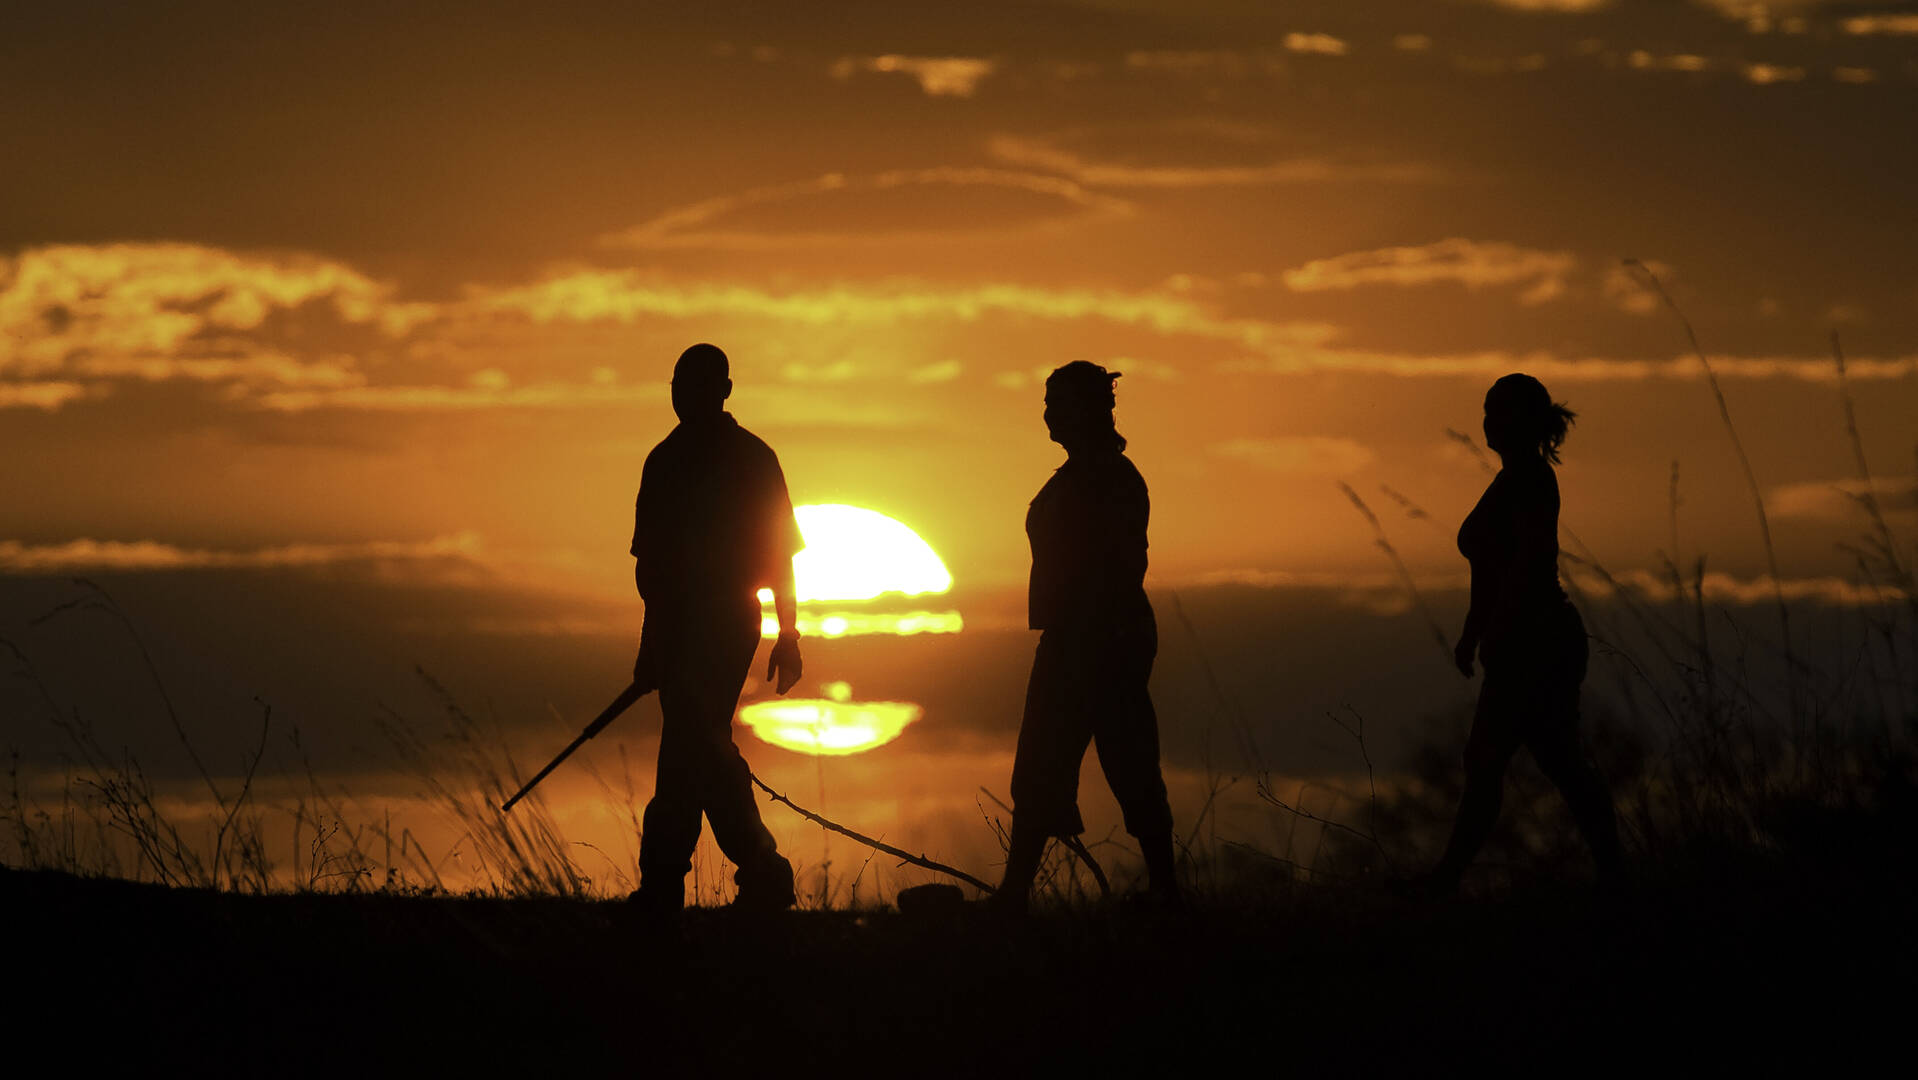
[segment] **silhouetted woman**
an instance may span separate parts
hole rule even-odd
[[[1023,909],[1048,839],[1084,831],[1075,796],[1082,760],[1089,742],[1096,745],[1101,766],[1124,815],[1125,827],[1141,844],[1153,895],[1176,902],[1171,816],[1160,768],[1157,723],[1147,686],[1157,647],[1155,616],[1142,585],[1147,566],[1148,489],[1127,456],[1113,419],[1115,373],[1083,360],[1057,368],[1047,379],[1044,418],[1050,439],[1062,445],[1069,456],[1031,501],[1026,524],[1032,556],[1028,625],[1042,631],[1029,681],[1011,783],[1014,816],[1006,872],[995,902],[1009,909]]]
[[[1521,744],[1529,748],[1539,768],[1561,791],[1596,860],[1602,884],[1616,884],[1621,862],[1615,815],[1607,784],[1582,752],[1579,742],[1579,694],[1589,655],[1584,625],[1559,584],[1557,532],[1560,500],[1554,465],[1575,414],[1550,396],[1538,379],[1513,373],[1497,380],[1484,398],[1484,436],[1503,465],[1459,530],[1458,545],[1471,568],[1470,609],[1454,655],[1457,668],[1469,679],[1475,654],[1484,665],[1484,678],[1465,754],[1466,782],[1447,851],[1423,883],[1429,892],[1450,893],[1489,835],[1499,814],[1505,768]]]

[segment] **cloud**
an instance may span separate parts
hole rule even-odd
[[[1600,286],[1603,298],[1618,310],[1637,315],[1650,315],[1661,309],[1662,302],[1658,294],[1646,286],[1641,276],[1627,265],[1616,263],[1609,266]],[[1656,260],[1639,260],[1638,264],[1651,272],[1660,282],[1671,282],[1676,272],[1669,264]]]
[[[650,282],[631,271],[581,271],[525,286],[475,292],[472,303],[485,312],[518,314],[539,323],[606,321],[629,322],[649,316],[696,318],[752,316],[810,325],[889,323],[917,319],[948,319],[972,323],[999,314],[1059,320],[1090,318],[1151,329],[1166,334],[1186,334],[1225,341],[1251,349],[1323,341],[1334,335],[1335,328],[1316,322],[1276,322],[1218,317],[1190,299],[1156,293],[1084,289],[1049,289],[1007,284],[948,289],[913,286],[839,286],[826,289],[779,293],[738,285],[674,285]]]
[[[482,549],[480,538],[472,532],[462,532],[419,542],[377,541],[347,544],[297,544],[238,551],[187,548],[153,540],[105,541],[83,538],[56,544],[30,545],[10,540],[0,541],[0,574],[37,575],[99,571],[158,571],[241,568],[262,569],[313,567],[343,563],[406,560],[477,559]]]
[[[1376,572],[1355,574],[1236,568],[1205,572],[1194,577],[1189,584],[1269,589],[1319,589],[1335,591],[1337,603],[1389,616],[1411,610],[1403,579],[1390,573]],[[1574,584],[1582,598],[1607,599],[1622,589],[1637,597],[1667,604],[1691,599],[1692,581],[1686,580],[1684,597],[1679,595],[1665,570],[1633,569],[1612,572],[1610,583],[1585,566],[1570,563],[1564,567],[1569,584]],[[1904,593],[1894,588],[1876,588],[1835,577],[1782,578],[1780,588],[1788,602],[1811,602],[1837,607],[1874,607],[1901,601]],[[1772,577],[1765,575],[1747,579],[1715,571],[1704,574],[1703,591],[1709,602],[1745,607],[1768,606],[1776,601]],[[1424,594],[1468,590],[1471,578],[1467,572],[1425,572],[1414,575],[1414,585]]]
[[[1293,31],[1284,35],[1277,48],[1246,50],[1224,49],[1192,50],[1133,50],[1125,56],[1125,66],[1135,71],[1156,72],[1192,77],[1198,76],[1239,79],[1255,74],[1277,74],[1286,70],[1285,53],[1333,56],[1345,56],[1349,50],[1349,42],[1327,33]]]
[[[1348,42],[1328,34],[1291,32],[1284,37],[1284,46],[1288,51],[1296,53],[1344,56],[1348,51]]]
[[[940,319],[971,324],[1001,316],[1066,322],[1087,319],[1142,329],[1169,337],[1187,336],[1226,345],[1238,355],[1217,361],[1219,370],[1278,375],[1336,372],[1404,377],[1494,377],[1519,369],[1550,380],[1593,381],[1703,378],[1705,368],[1692,356],[1671,359],[1569,358],[1545,351],[1518,353],[1501,350],[1456,354],[1395,353],[1332,347],[1340,328],[1326,323],[1222,316],[1192,296],[1162,291],[1134,292],[1085,289],[1047,289],[1008,284],[938,289],[913,283],[777,292],[743,285],[662,283],[631,271],[579,271],[525,286],[475,291],[469,300],[477,315],[515,315],[534,322],[632,323],[657,317],[689,319],[754,318],[805,326],[876,325]],[[1784,378],[1829,383],[1836,377],[1827,357],[1747,357],[1711,356],[1714,371],[1725,378]],[[1861,358],[1848,362],[1848,373],[1856,380],[1902,379],[1918,374],[1918,354]],[[1001,372],[992,381],[1015,388],[1028,382],[1024,372]]]
[[[1163,72],[1189,76],[1205,75],[1241,78],[1256,71],[1273,72],[1285,69],[1282,58],[1267,53],[1252,53],[1229,50],[1136,50],[1126,54],[1125,63],[1129,70]]]
[[[1835,577],[1783,578],[1776,584],[1768,574],[1744,580],[1721,572],[1707,572],[1702,578],[1702,590],[1708,602],[1741,606],[1772,605],[1780,592],[1788,602],[1810,602],[1832,607],[1877,607],[1903,600],[1904,592],[1894,587],[1874,587]],[[1689,599],[1695,583],[1685,581],[1685,596],[1681,597],[1667,573],[1636,569],[1613,573],[1613,581],[1637,596],[1666,603]],[[1582,594],[1601,597],[1615,593],[1613,585],[1584,569],[1573,565],[1568,572]]]
[[[907,382],[917,384],[935,384],[949,382],[959,377],[963,369],[961,363],[956,360],[946,360],[918,368],[908,373]]]
[[[1257,568],[1232,568],[1203,572],[1187,581],[1167,582],[1169,586],[1226,587],[1268,590],[1303,590],[1326,594],[1326,600],[1337,606],[1382,617],[1395,617],[1411,612],[1413,605],[1402,577],[1389,573],[1300,572]],[[1414,583],[1422,593],[1468,590],[1470,583],[1469,574],[1463,572],[1419,574]]]
[[[1656,55],[1640,48],[1627,55],[1627,64],[1633,69],[1686,72],[1694,73],[1710,70],[1713,66],[1712,61],[1701,55],[1683,53],[1664,55]]]
[[[1402,579],[1385,573],[1343,574],[1230,568],[1197,575],[1191,584],[1276,589],[1296,588],[1338,590],[1340,603],[1388,614],[1410,610]],[[1780,588],[1788,601],[1851,607],[1874,607],[1903,600],[1903,592],[1888,588],[1877,589],[1835,577],[1782,578]],[[1702,587],[1708,602],[1740,606],[1767,606],[1775,601],[1772,577],[1739,578],[1722,572],[1706,572]],[[1612,573],[1612,582],[1637,596],[1657,602],[1673,602],[1690,599],[1692,582],[1686,581],[1686,595],[1680,598],[1665,571],[1630,569]],[[1608,598],[1619,590],[1586,568],[1571,564],[1566,570],[1583,597]],[[1467,573],[1420,573],[1413,582],[1421,592],[1459,591],[1470,587]]]
[[[840,196],[919,190],[946,192],[961,189],[985,189],[1052,202],[1058,209],[1077,212],[1043,217],[1038,224],[1058,226],[1065,220],[1106,220],[1131,216],[1135,208],[1123,199],[1086,190],[1078,183],[1056,177],[999,169],[943,166],[851,177],[834,172],[808,181],[757,188],[671,209],[637,226],[600,237],[604,246],[640,248],[761,248],[892,240],[928,234],[975,235],[993,230],[975,217],[955,219],[949,204],[929,204],[919,222],[901,231],[854,228],[822,229],[816,227],[818,200]],[[724,224],[747,211],[788,205],[799,208],[792,217],[799,228],[784,230]],[[1029,221],[1016,221],[1011,227],[1033,224]]]
[[[1805,68],[1762,63],[1746,63],[1741,69],[1744,79],[1756,85],[1767,85],[1802,81],[1805,76]]]
[[[1271,438],[1242,438],[1207,446],[1207,452],[1215,456],[1240,461],[1265,470],[1292,473],[1343,474],[1354,472],[1375,460],[1375,453],[1352,439],[1321,436],[1295,436]]]
[[[1310,262],[1282,274],[1286,286],[1296,292],[1339,290],[1379,284],[1410,286],[1452,281],[1473,289],[1497,285],[1529,284],[1519,299],[1526,304],[1543,303],[1564,293],[1566,279],[1579,265],[1573,253],[1534,250],[1503,243],[1483,243],[1460,238],[1452,238],[1421,246],[1396,247],[1350,253]]]
[[[1231,360],[1220,365],[1222,370],[1280,375],[1304,374],[1323,371],[1402,377],[1495,377],[1514,371],[1524,371],[1546,381],[1598,382],[1661,379],[1688,381],[1705,378],[1705,367],[1689,354],[1668,360],[1605,358],[1565,358],[1543,350],[1520,354],[1496,349],[1475,353],[1429,355],[1305,347],[1273,350],[1267,358]],[[1836,372],[1829,357],[1737,357],[1721,355],[1709,357],[1713,371],[1721,378],[1790,379],[1826,384],[1836,382]],[[1918,376],[1918,354],[1908,356],[1847,360],[1847,376],[1855,380],[1896,380]]]
[[[1877,35],[1918,35],[1918,13],[1902,14],[1857,15],[1843,19],[1840,24],[1845,33],[1858,36]]]
[[[80,383],[60,381],[0,382],[0,409],[15,408],[34,408],[46,411],[56,411],[69,402],[88,395],[88,388]]]
[[[544,383],[513,387],[480,371],[475,382],[465,386],[409,385],[361,385],[335,389],[275,391],[260,395],[254,402],[259,408],[279,412],[303,412],[322,409],[346,409],[380,411],[460,411],[506,408],[538,408],[543,409],[620,406],[664,400],[668,391],[657,385],[621,386],[598,380],[588,383]]]
[[[850,360],[842,359],[829,364],[813,365],[789,363],[781,368],[781,376],[790,382],[846,382],[859,376],[859,368]]]
[[[1610,6],[1611,0],[1480,0],[1480,2],[1515,11],[1531,13],[1581,13],[1597,11]]]
[[[362,380],[349,357],[302,358],[267,341],[272,317],[319,303],[341,324],[369,329],[385,338],[399,338],[438,311],[433,305],[396,302],[391,289],[336,261],[305,255],[250,255],[191,244],[48,245],[0,260],[0,372],[61,377],[66,382],[182,380],[280,386],[345,385]]]
[[[1392,40],[1393,47],[1399,51],[1410,52],[1426,52],[1432,48],[1433,40],[1430,36],[1422,33],[1402,33],[1394,36]]]
[[[987,151],[1002,161],[1063,174],[1091,187],[1192,188],[1362,181],[1401,182],[1431,182],[1442,175],[1433,167],[1412,163],[1351,163],[1318,156],[1304,156],[1242,164],[1143,164],[1097,159],[1060,147],[1054,139],[997,134],[988,141]]]
[[[1861,480],[1846,479],[1833,481],[1795,483],[1775,487],[1767,494],[1767,505],[1773,517],[1861,523],[1866,519],[1862,496],[1866,489]],[[1889,514],[1918,512],[1918,477],[1878,477],[1872,487],[1880,511]]]
[[[32,370],[57,366],[75,351],[121,354],[175,353],[198,334],[255,330],[275,311],[323,300],[346,322],[374,325],[396,337],[433,311],[428,305],[392,303],[389,289],[341,263],[310,256],[257,257],[191,244],[58,245],[33,249],[0,262],[0,323],[8,333],[0,339],[0,365]]]
[[[829,70],[834,78],[845,81],[862,72],[895,73],[906,74],[918,82],[923,92],[930,96],[971,97],[982,80],[994,72],[997,65],[991,60],[967,57],[917,57],[888,54],[869,57],[845,57],[835,62]]]
[[[238,383],[253,386],[356,386],[366,381],[349,356],[326,360],[304,361],[282,353],[266,352],[223,356],[84,356],[68,364],[67,372],[102,379],[131,379],[150,382],[177,380]]]

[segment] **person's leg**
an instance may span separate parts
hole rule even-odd
[[[654,793],[643,814],[639,862],[642,883],[633,899],[660,910],[677,910],[683,905],[684,881],[700,831],[700,735],[696,706],[678,680],[668,680],[659,689],[662,724]]]
[[[1527,744],[1539,768],[1563,795],[1576,823],[1591,850],[1601,883],[1612,884],[1622,879],[1623,860],[1614,805],[1607,782],[1582,749],[1579,738],[1579,688],[1585,669],[1586,645],[1581,624],[1577,627],[1577,639],[1568,641],[1565,668],[1559,684],[1550,689],[1547,705],[1550,714],[1528,736]]]
[[[778,853],[773,836],[763,823],[752,785],[750,770],[733,737],[733,717],[741,687],[748,674],[760,638],[756,608],[750,626],[727,627],[699,670],[700,734],[696,745],[702,806],[722,853],[736,866],[737,900],[745,906],[785,909],[795,903],[791,863]]]
[[[1171,898],[1178,893],[1171,813],[1161,768],[1159,733],[1148,684],[1156,649],[1156,634],[1147,627],[1114,639],[1102,658],[1093,690],[1093,737],[1102,770],[1123,812],[1126,830],[1139,841],[1148,872],[1149,886],[1154,893]]]
[[[1004,906],[1021,909],[1026,901],[1048,838],[1076,834],[1084,831],[1076,801],[1079,768],[1092,733],[1083,701],[1075,700],[1076,683],[1069,654],[1074,644],[1056,630],[1043,633],[1030,675],[1011,781],[1014,820],[1009,843],[1008,863],[994,901]]]
[[[1032,825],[1022,823],[1016,816],[1008,841],[1007,859],[1004,874],[991,902],[1006,911],[1023,911],[1028,903],[1030,890],[1037,873],[1049,836]]]
[[[1505,769],[1522,740],[1524,699],[1523,686],[1511,686],[1500,674],[1487,669],[1464,756],[1465,783],[1446,850],[1426,882],[1435,892],[1455,891],[1465,871],[1492,832],[1501,808]]]
[[[1608,784],[1579,746],[1575,727],[1555,725],[1552,733],[1540,732],[1527,743],[1541,771],[1560,790],[1583,837],[1589,846],[1601,881],[1609,883],[1619,879],[1623,862],[1615,810]]]

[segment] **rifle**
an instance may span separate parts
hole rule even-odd
[[[576,738],[529,781],[511,798],[501,805],[501,812],[507,812],[558,766],[587,741],[595,736],[654,687],[635,680],[612,701]]]

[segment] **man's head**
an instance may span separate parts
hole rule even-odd
[[[700,343],[685,349],[676,363],[671,383],[671,395],[675,414],[683,421],[702,418],[719,413],[732,390],[727,355],[712,344]]]

